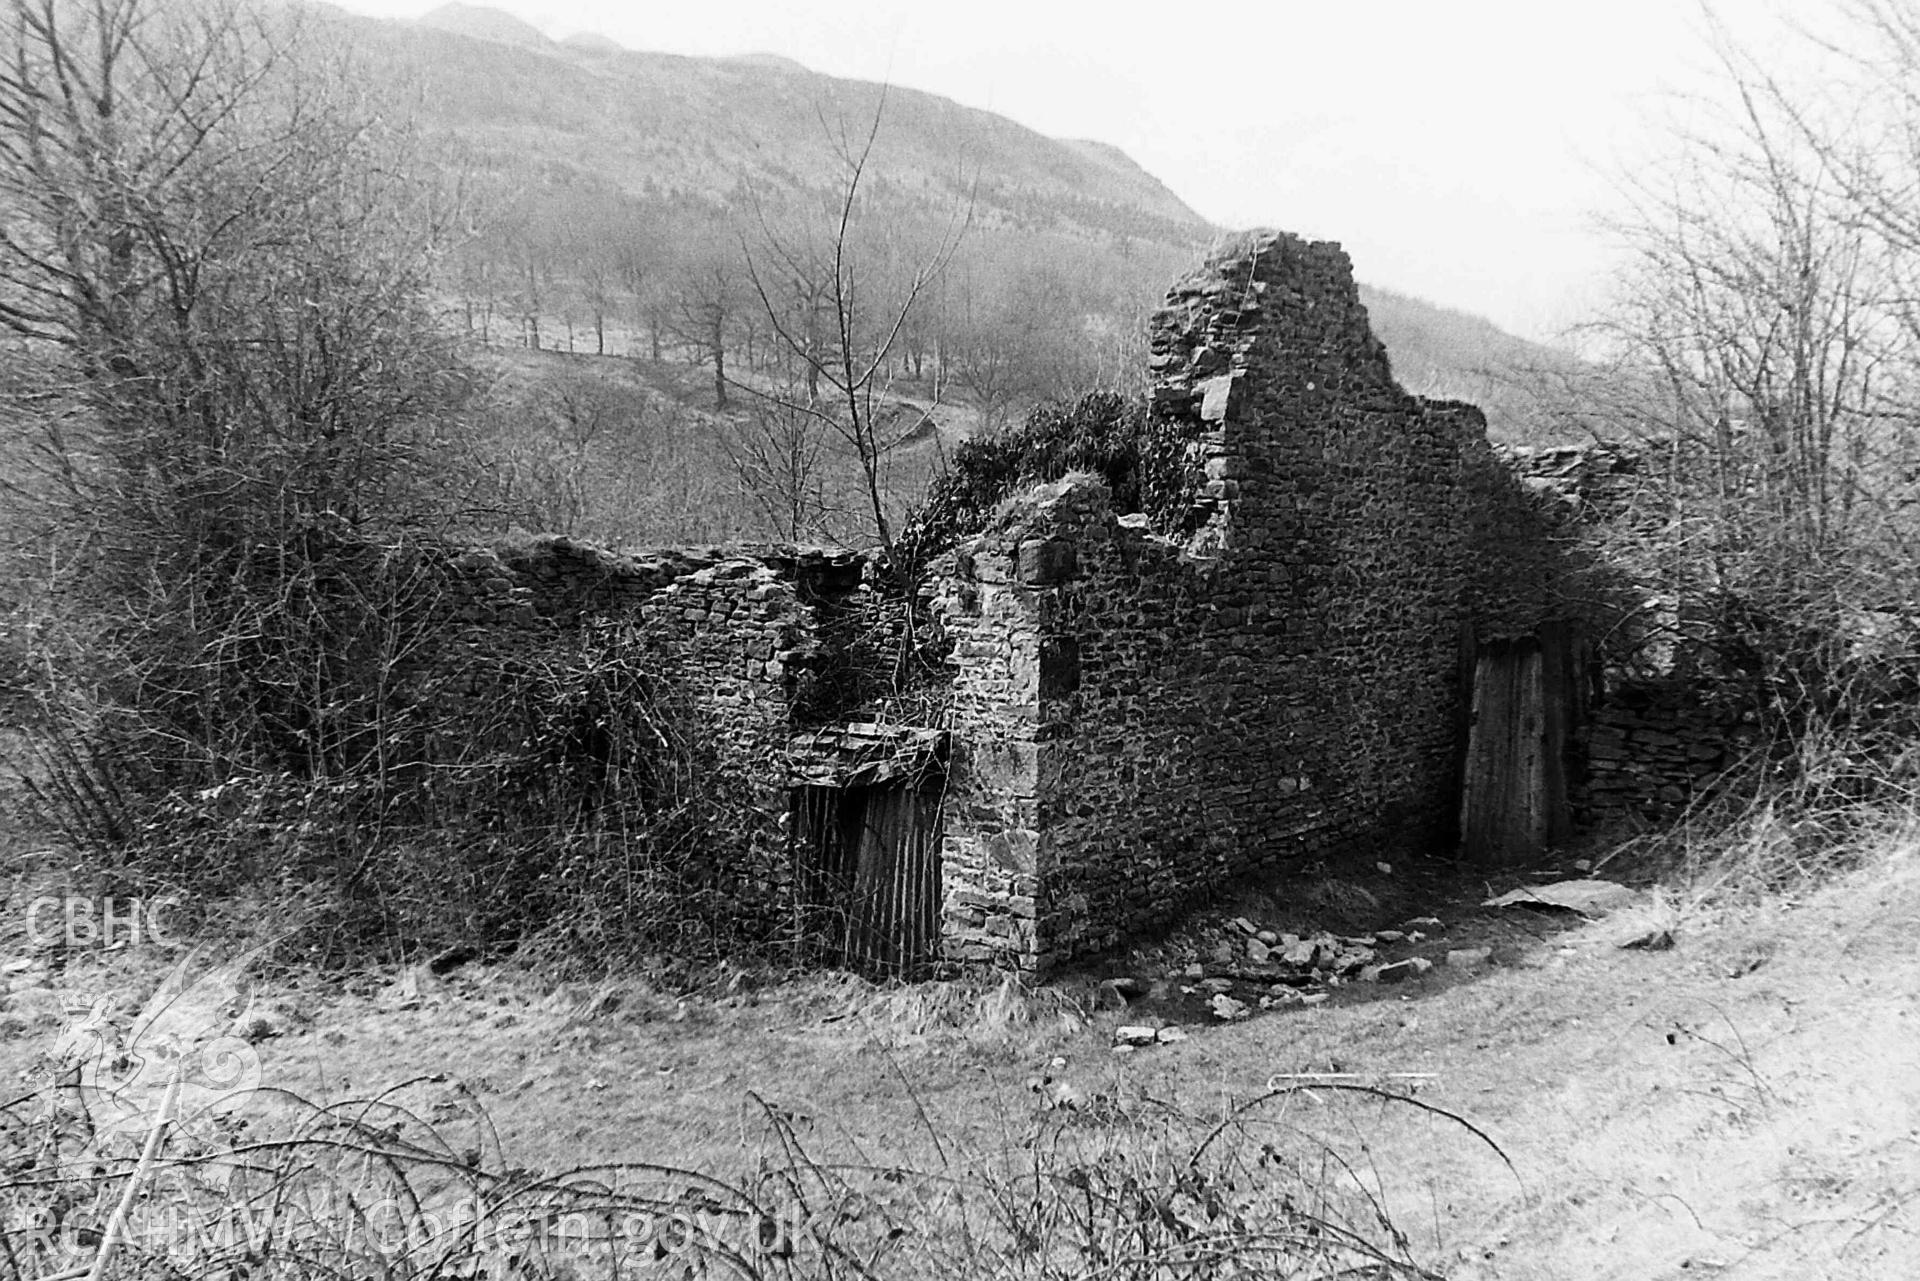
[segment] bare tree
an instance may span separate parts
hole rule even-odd
[[[1695,103],[1667,166],[1643,168],[1630,185],[1635,210],[1618,228],[1632,259],[1616,307],[1587,333],[1601,361],[1559,370],[1561,412],[1607,436],[1631,431],[1650,444],[1659,475],[1622,557],[1636,566],[1677,655],[1707,654],[1752,678],[1763,701],[1789,719],[1831,711],[1847,679],[1864,615],[1884,613],[1913,620],[1920,609],[1914,569],[1920,540],[1914,481],[1920,474],[1915,391],[1920,388],[1920,333],[1910,321],[1920,242],[1901,235],[1908,215],[1889,194],[1912,183],[1887,169],[1908,164],[1860,125],[1861,84],[1790,84],[1717,32],[1722,91],[1713,103]],[[1874,3],[1863,10],[1891,24],[1891,11]],[[1910,113],[1901,124],[1920,137],[1920,115]],[[1908,59],[1904,74],[1914,84],[1920,64]]]
[[[592,504],[587,491],[590,472],[594,469],[594,454],[599,443],[618,425],[627,407],[609,384],[591,375],[563,377],[544,389],[544,402],[539,408],[551,445],[545,496],[548,516],[543,528],[568,535],[578,531]]]
[[[1820,108],[1809,105],[1791,88],[1746,59],[1742,70],[1754,95],[1793,126],[1804,148],[1825,158],[1835,170],[1849,219],[1859,224],[1889,285],[1878,318],[1899,329],[1907,356],[1920,346],[1920,204],[1914,197],[1920,186],[1920,14],[1911,5],[1885,0],[1856,0],[1843,8],[1848,21],[1838,30],[1825,30],[1813,39],[1843,68],[1825,82],[1837,88]],[[1899,377],[1884,377],[1879,385],[1884,406],[1910,418],[1920,414],[1920,389],[1908,366]]]
[[[0,199],[9,215],[0,233],[0,325],[62,360],[129,475],[168,477],[187,486],[219,485],[235,466],[298,465],[314,500],[350,516],[357,485],[384,486],[373,446],[446,396],[446,345],[424,301],[433,205],[422,189],[378,177],[405,168],[404,139],[384,132],[287,57],[286,15],[260,19],[237,0],[163,4],[148,0],[9,0],[0,34]]]
[[[956,215],[932,252],[889,276],[879,255],[856,234],[870,162],[884,120],[886,97],[884,89],[862,136],[822,121],[842,170],[832,222],[822,238],[777,229],[762,215],[757,244],[742,243],[747,277],[759,308],[780,347],[800,372],[804,397],[785,387],[755,393],[776,403],[794,423],[808,423],[848,445],[859,466],[863,499],[873,535],[891,560],[894,542],[888,508],[887,458],[897,438],[885,433],[878,409],[889,395],[892,361],[909,317],[952,256],[970,220],[971,207]]]
[[[676,340],[698,354],[696,359],[712,368],[715,409],[724,412],[729,406],[728,391],[733,382],[728,373],[727,354],[734,340],[744,302],[737,265],[721,252],[710,252],[681,268],[672,290],[671,303],[666,313],[665,327]]]
[[[536,352],[542,348],[541,320],[558,298],[558,291],[554,286],[557,267],[554,250],[545,229],[537,218],[527,218],[510,225],[506,239],[512,294],[521,327],[523,343]]]
[[[776,539],[799,544],[825,535],[834,506],[827,496],[825,442],[814,405],[800,386],[789,386],[778,392],[756,396],[741,415],[722,425],[721,441],[740,486],[761,513]]]
[[[662,360],[664,309],[660,253],[652,237],[630,223],[615,230],[611,261],[613,278],[625,301],[636,332],[646,330],[649,358],[656,362]]]
[[[372,538],[397,538],[445,518],[450,483],[439,416],[461,396],[462,374],[428,300],[435,203],[427,189],[396,177],[414,168],[405,136],[385,128],[308,59],[332,55],[319,43],[299,44],[288,13],[211,0],[6,0],[0,14],[0,318],[35,380],[8,403],[5,444],[31,443],[46,470],[15,481],[6,514],[34,513],[45,565],[56,565],[65,649],[49,658],[47,695],[112,706],[139,765],[119,781],[219,779],[246,770],[330,771],[385,757],[386,665],[410,645],[397,601],[412,587],[362,554]]]
[[[980,415],[982,427],[990,432],[1004,427],[1018,406],[1031,404],[1046,391],[1039,353],[1043,343],[1040,328],[1058,319],[1028,307],[1010,293],[1003,296],[991,294],[968,271],[958,290],[957,318],[949,349],[953,381],[965,392]]]

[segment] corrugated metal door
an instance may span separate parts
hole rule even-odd
[[[939,793],[931,787],[881,786],[844,788],[806,786],[795,789],[796,845],[810,933],[849,968],[880,975],[910,975],[924,969],[937,956],[939,892]]]

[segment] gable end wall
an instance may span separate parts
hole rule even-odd
[[[1395,385],[1339,247],[1264,232],[1230,244],[1174,289],[1152,324],[1152,414],[1187,440],[1196,498],[1178,539],[1159,538],[1138,517],[1116,518],[1099,481],[1076,476],[1017,498],[959,556],[938,600],[955,645],[955,759],[944,853],[950,955],[1044,969],[1162,928],[1235,881],[1319,857],[1438,848],[1452,838],[1468,618],[1501,595],[1500,628],[1525,630],[1549,607],[1543,591],[1506,593],[1487,562],[1489,504],[1500,504],[1482,417],[1472,406],[1426,403]]]

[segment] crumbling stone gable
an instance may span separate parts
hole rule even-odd
[[[1169,925],[1229,883],[1318,857],[1439,852],[1454,840],[1471,670],[1482,646],[1534,637],[1606,595],[1578,527],[1605,517],[1631,460],[1586,452],[1499,456],[1473,406],[1421,400],[1396,386],[1338,247],[1265,232],[1231,242],[1172,290],[1151,331],[1153,439],[1184,442],[1184,508],[1120,516],[1099,480],[1075,475],[1011,499],[936,577],[930,592],[950,644],[953,681],[946,724],[883,725],[829,673],[864,588],[858,556],[790,549],[690,549],[625,556],[558,539],[466,554],[453,563],[463,646],[556,636],[611,618],[629,621],[668,657],[736,761],[756,777],[760,848],[781,855],[788,786],[936,785],[943,769],[941,907],[946,957],[1042,971]],[[1664,702],[1615,700],[1583,727],[1579,804],[1595,817],[1674,802],[1716,765],[1705,737],[1676,734]]]
[[[1505,534],[1485,507],[1521,498],[1499,480],[1478,410],[1421,400],[1399,389],[1357,297],[1347,256],[1337,247],[1263,232],[1229,243],[1174,289],[1153,322],[1151,414],[1186,441],[1196,500],[1168,537],[1114,515],[1098,482],[1074,477],[1017,499],[961,553],[938,601],[955,644],[955,750],[945,854],[949,951],[957,958],[1045,968],[1168,924],[1228,882],[1309,858],[1444,844],[1451,836],[1462,724],[1462,648],[1481,597],[1496,596],[1478,554]],[[1552,608],[1544,587],[1504,602],[1503,627],[1526,628]]]

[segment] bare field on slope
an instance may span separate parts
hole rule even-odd
[[[1004,985],[877,987],[839,974],[790,978],[762,987],[743,973],[731,993],[682,998],[635,981],[551,986],[511,969],[469,966],[439,978],[422,969],[341,983],[286,979],[262,985],[251,1014],[265,1083],[318,1101],[369,1096],[411,1080],[472,1092],[516,1166],[553,1169],[612,1159],[662,1160],[697,1169],[739,1170],[759,1159],[761,1100],[789,1119],[803,1142],[885,1164],[929,1170],[960,1155],[985,1164],[1072,1136],[1125,1146],[1168,1110],[1205,1122],[1278,1085],[1288,1091],[1280,1121],[1335,1155],[1325,1177],[1349,1182],[1382,1207],[1423,1265],[1452,1278],[1920,1276],[1920,963],[1920,870],[1911,851],[1894,851],[1883,865],[1806,899],[1716,915],[1681,915],[1671,950],[1619,947],[1644,921],[1623,917],[1508,941],[1496,965],[1465,974],[1446,969],[1347,1002],[1284,1010],[1230,1025],[1188,1024],[1186,1040],[1116,1056],[1112,1030],[1139,1011],[1093,1010],[1090,980],[1032,993]],[[156,949],[69,953],[63,969],[12,992],[1,1056],[27,1088],[70,1019],[99,1000],[136,1009],[174,956]],[[1383,1098],[1407,1092],[1434,1112]],[[1444,1112],[1481,1131],[1498,1153]]]

